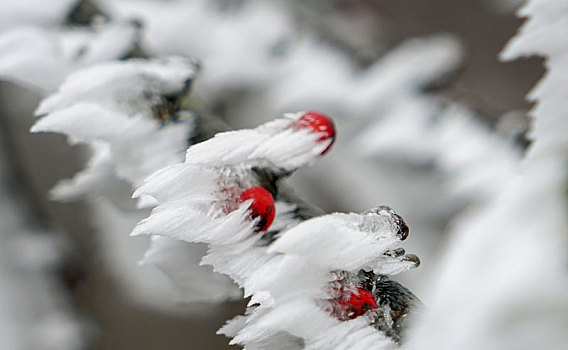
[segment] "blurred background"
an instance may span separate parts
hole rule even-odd
[[[117,207],[100,198],[62,203],[50,199],[50,188],[83,168],[88,157],[82,147],[70,147],[63,135],[29,133],[39,101],[53,92],[75,70],[106,60],[179,54],[198,59],[203,69],[193,86],[192,96],[200,108],[225,120],[232,128],[253,127],[285,112],[320,110],[335,118],[339,137],[331,155],[293,177],[292,186],[310,202],[328,211],[359,211],[382,204],[390,205],[406,219],[411,232],[405,249],[421,257],[422,266],[398,278],[428,305],[428,286],[453,219],[465,208],[480,204],[502,180],[499,172],[483,174],[469,171],[479,160],[467,160],[470,149],[483,152],[483,162],[503,165],[515,163],[526,148],[527,113],[530,108],[524,97],[543,73],[541,59],[532,59],[503,63],[498,60],[499,51],[523,22],[514,15],[521,1],[503,0],[462,1],[442,0],[337,0],[322,1],[214,0],[157,1],[93,0],[0,0],[0,313],[0,349],[226,349],[229,340],[214,333],[226,320],[244,311],[245,302],[205,303],[177,302],[168,279],[152,266],[137,266],[149,242],[143,237],[128,237],[134,223],[146,214]],[[134,30],[123,50],[114,49],[123,36],[103,31],[123,26]],[[90,49],[90,60],[79,59]]]

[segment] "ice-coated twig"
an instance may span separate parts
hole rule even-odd
[[[251,347],[272,344],[273,340],[286,338],[287,343],[314,346],[348,346],[341,337],[328,337],[327,331],[365,334],[367,341],[393,346],[401,337],[401,320],[406,319],[417,300],[408,290],[392,281],[389,288],[379,287],[387,283],[384,274],[394,274],[418,265],[417,258],[398,249],[397,243],[408,235],[408,228],[401,217],[385,206],[360,214],[331,214],[311,218],[295,213],[317,212],[304,203],[297,204],[289,189],[283,191],[281,180],[300,167],[309,164],[323,154],[333,140],[328,133],[321,133],[297,124],[311,112],[288,115],[253,129],[227,132],[189,148],[184,163],[170,166],[154,174],[135,192],[135,196],[145,195],[154,198],[159,203],[148,218],[139,223],[132,234],[162,235],[191,242],[207,243],[210,248],[201,263],[212,265],[215,270],[228,275],[244,289],[245,296],[252,296],[248,317],[237,319],[222,329],[223,333],[235,336],[233,342]],[[224,210],[233,193],[255,186],[263,186],[274,195],[277,215],[270,233],[260,234],[257,224],[260,218],[250,213],[256,202],[245,201],[230,211]],[[370,290],[365,293],[376,293],[368,299],[375,308],[365,314],[366,322],[348,318],[364,315],[359,307],[355,313],[348,312],[358,295],[348,296],[364,286]]]
[[[191,60],[178,57],[105,63],[72,74],[56,93],[42,101],[36,112],[40,118],[32,128],[32,132],[57,132],[69,135],[69,142],[89,144],[93,155],[87,167],[71,181],[63,182],[52,192],[59,199],[72,199],[85,194],[109,190],[107,186],[114,177],[137,186],[148,174],[164,166],[177,162],[185,149],[193,127],[191,116],[185,119],[175,112],[181,100],[187,93],[197,68]],[[161,128],[160,124],[170,122],[168,126]]]

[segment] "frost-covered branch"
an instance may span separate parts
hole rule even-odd
[[[201,262],[213,266],[216,271],[229,275],[251,299],[246,317],[238,317],[220,331],[234,337],[234,342],[245,345],[269,347],[286,339],[285,344],[320,348],[350,346],[342,334],[359,334],[363,342],[392,345],[400,339],[403,322],[418,301],[409,291],[384,276],[401,272],[417,265],[417,258],[398,249],[398,242],[408,236],[408,228],[400,216],[385,206],[362,214],[330,214],[307,219],[297,215],[299,208],[289,195],[281,197],[280,181],[297,169],[310,163],[327,152],[335,136],[335,130],[327,117],[315,112],[288,115],[253,129],[227,132],[189,148],[184,163],[171,166],[154,174],[136,191],[135,196],[145,195],[154,198],[159,203],[150,216],[136,227],[134,234],[162,235],[191,242],[207,243],[210,249]],[[269,211],[259,211],[266,201],[273,201],[276,214],[273,224]],[[242,201],[242,195],[255,188],[268,194]]]

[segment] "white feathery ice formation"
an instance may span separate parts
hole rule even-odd
[[[68,135],[69,142],[73,144],[87,144],[92,153],[88,166],[71,180],[60,183],[52,192],[57,199],[74,199],[81,196],[108,190],[109,179],[117,178],[135,186],[139,185],[145,177],[158,169],[178,161],[185,150],[192,128],[191,119],[161,127],[156,115],[160,108],[166,108],[165,96],[183,94],[197,70],[192,61],[179,57],[170,57],[165,59],[142,60],[103,63],[71,74],[57,92],[42,101],[36,112],[40,118],[32,128],[32,132],[56,132]]]
[[[105,234],[121,234],[121,230],[129,231],[146,214],[130,212],[119,213],[112,203],[126,209],[131,208],[129,188],[140,185],[143,179],[162,167],[181,161],[194,128],[193,117],[188,110],[172,117],[168,99],[182,99],[186,94],[197,71],[194,60],[173,56],[165,58],[145,60],[114,61],[95,65],[71,74],[58,91],[42,101],[36,112],[40,118],[32,128],[32,132],[56,132],[66,134],[71,144],[85,144],[92,155],[87,166],[72,179],[61,181],[51,192],[57,200],[73,200],[84,197],[91,198],[105,198],[104,202],[93,202],[92,207],[94,218],[106,218],[96,221]],[[172,279],[177,299],[184,302],[197,301],[221,301],[242,295],[227,277],[212,273],[210,267],[188,266],[187,271],[180,271],[179,267],[200,258],[204,254],[203,247],[178,242],[164,238],[156,237],[151,240],[150,247],[140,263],[156,266]],[[140,275],[127,269],[131,263],[123,253],[118,252],[109,256],[110,261],[121,262],[115,267],[118,271],[126,269],[121,278],[126,285],[139,285],[134,294],[147,295],[153,287],[163,292],[162,288],[147,286],[152,281],[128,283],[124,281],[133,279],[127,274]],[[202,284],[216,288],[217,294],[199,292]],[[138,204],[141,208],[151,206],[155,203],[147,198],[140,198]],[[115,244],[125,244],[121,239],[108,237]],[[175,121],[162,119],[175,117]],[[153,298],[144,300],[154,303]],[[189,270],[194,271],[190,277]]]
[[[361,268],[379,274],[396,274],[414,267],[414,263],[383,254],[396,246],[401,238],[396,235],[397,229],[391,213],[385,210],[361,214],[353,213],[348,214],[334,213],[307,220],[283,232],[280,238],[267,249],[270,259],[245,282],[245,290],[256,291],[250,304],[260,303],[255,310],[251,311],[249,318],[236,334],[232,343],[245,344],[263,344],[263,348],[272,348],[266,345],[281,341],[275,335],[289,334],[301,340],[305,348],[322,349],[327,348],[340,349],[353,347],[383,349],[397,347],[390,339],[371,326],[373,312],[347,321],[338,319],[330,313],[330,307],[322,301],[338,298],[330,285],[340,279],[339,270],[353,278]]]
[[[291,220],[289,211],[277,209],[291,205],[276,200],[277,212],[273,227],[282,227],[275,242],[268,244],[262,234],[255,232],[255,220],[249,220],[249,201],[244,202],[234,211],[227,213],[223,211],[223,202],[227,199],[224,189],[236,186],[246,187],[258,185],[249,171],[254,167],[262,167],[277,173],[287,174],[316,160],[331,141],[318,142],[319,134],[295,128],[294,123],[302,114],[290,114],[255,128],[221,133],[211,139],[189,148],[184,163],[170,166],[155,173],[135,192],[135,196],[145,195],[153,198],[159,203],[150,216],[139,223],[132,234],[161,235],[190,242],[207,243],[209,248],[201,263],[213,266],[214,270],[230,276],[244,291],[245,297],[251,297],[247,316],[238,316],[219,331],[234,338],[232,343],[244,345],[247,349],[268,348],[352,348],[355,338],[361,347],[392,348],[398,347],[392,340],[372,326],[370,315],[343,321],[332,315],[327,304],[337,296],[330,286],[344,275],[354,277],[362,269],[380,274],[395,274],[415,266],[414,262],[385,254],[389,250],[396,248],[400,239],[397,223],[391,211],[384,209],[361,214],[334,213],[306,220]]]
[[[248,265],[257,261],[261,266],[264,262],[264,248],[252,248],[260,236],[251,234],[254,230],[255,223],[248,220],[247,205],[242,205],[238,210],[225,214],[222,207],[223,189],[241,185],[251,185],[250,168],[259,166],[278,171],[292,171],[315,160],[327,146],[328,142],[317,142],[318,134],[311,133],[305,129],[296,130],[293,125],[301,113],[288,115],[265,124],[255,129],[247,129],[220,133],[211,139],[192,146],[188,149],[185,162],[167,167],[150,176],[134,193],[134,197],[145,196],[153,198],[159,205],[152,210],[151,216],[137,225],[133,234],[153,234],[166,236],[191,242],[201,242],[216,246],[220,253],[223,246],[239,243],[244,251],[246,247],[251,247],[250,252],[256,256],[243,259],[240,268],[245,268],[244,272],[232,265],[224,266],[218,264],[214,266],[218,271],[229,275],[242,287],[248,275]],[[239,250],[231,246],[229,250],[237,254],[234,259],[240,259]],[[213,255],[217,251],[212,251],[209,256]]]
[[[486,206],[462,218],[454,224],[453,237],[441,265],[430,306],[412,333],[412,348],[427,349],[535,349],[543,346],[548,349],[564,349],[568,343],[566,332],[568,328],[568,275],[566,270],[568,234],[566,186],[568,177],[566,157],[568,147],[565,94],[565,85],[568,69],[568,48],[566,44],[568,1],[529,0],[519,13],[528,18],[516,37],[512,39],[503,52],[501,57],[508,59],[532,55],[541,55],[547,58],[545,62],[548,71],[528,97],[537,103],[532,111],[533,121],[529,136],[532,143],[516,174],[497,191]]]
[[[400,211],[414,228],[412,238],[406,243],[407,247],[424,259],[425,263],[418,273],[405,274],[401,279],[404,284],[424,298],[425,303],[429,304],[429,277],[435,273],[452,221],[468,209],[484,206],[516,173],[523,152],[510,136],[497,132],[483,122],[483,115],[446,95],[445,90],[423,90],[429,86],[436,86],[459,69],[461,59],[458,50],[451,50],[440,40],[415,39],[394,49],[376,64],[384,67],[385,72],[390,71],[391,76],[384,84],[388,86],[390,80],[399,82],[398,87],[391,92],[376,95],[376,117],[354,137],[350,151],[362,154],[370,166],[369,159],[377,160],[376,170],[371,170],[373,177],[357,175],[355,183],[378,187],[362,192],[383,198]],[[453,60],[445,59],[445,66],[433,57],[447,55],[454,51]],[[382,185],[383,181],[388,181],[390,186]],[[417,171],[408,171],[409,167]],[[381,90],[388,91],[386,86]]]

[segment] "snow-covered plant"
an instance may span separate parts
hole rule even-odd
[[[418,265],[417,257],[404,254],[397,244],[408,236],[408,228],[400,216],[386,206],[362,213],[320,215],[318,210],[297,199],[290,188],[281,183],[283,179],[327,152],[335,138],[335,129],[330,119],[316,111],[286,115],[253,129],[246,129],[218,134],[213,138],[190,147],[184,163],[173,165],[155,173],[135,192],[135,196],[150,196],[159,203],[148,218],[139,223],[133,234],[161,235],[191,242],[207,243],[210,249],[201,262],[213,266],[214,270],[228,275],[243,289],[246,297],[251,297],[247,314],[230,322],[220,332],[234,337],[233,342],[253,348],[295,347],[322,348],[346,348],[352,345],[350,337],[358,337],[363,344],[393,346],[401,337],[403,326],[417,300],[410,291],[385,277]]]
[[[115,15],[121,19],[137,18],[146,26],[140,43],[150,55],[178,54],[199,58],[204,63],[206,72],[199,83],[199,90],[212,100],[222,90],[239,89],[257,89],[271,84],[288,73],[284,68],[290,65],[289,60],[279,57],[280,47],[285,48],[287,39],[296,40],[295,27],[283,4],[272,1],[241,1],[232,6],[225,1],[192,0],[156,1],[142,1],[120,0],[112,4]]]
[[[94,194],[107,190],[109,197],[114,189],[108,185],[113,179],[122,180],[135,186],[139,185],[147,175],[165,166],[176,162],[185,150],[193,128],[191,115],[176,112],[182,99],[187,93],[197,67],[192,61],[179,57],[171,57],[162,59],[146,60],[133,60],[122,62],[111,62],[80,71],[69,76],[58,92],[43,100],[35,113],[41,117],[32,128],[32,132],[59,132],[70,136],[70,143],[87,143],[92,154],[88,166],[71,181],[62,183],[54,189],[54,195],[60,199],[71,199],[79,195]]]
[[[13,179],[14,174],[20,172],[17,163],[6,160],[16,155],[7,152],[10,140],[3,139],[0,157],[0,238],[1,242],[0,265],[0,348],[20,350],[37,349],[48,350],[85,348],[89,342],[86,326],[74,308],[72,298],[62,280],[62,269],[68,265],[64,258],[68,242],[63,236],[38,221],[35,210],[29,209],[33,205],[27,196],[18,196],[22,183]],[[101,24],[93,28],[68,27],[64,24],[76,25],[81,16],[75,16],[81,5],[75,0],[38,1],[34,0],[0,1],[0,79],[11,81],[30,87],[43,93],[54,90],[71,71],[98,61],[127,56],[135,39],[136,26],[132,24]],[[109,38],[114,38],[113,45],[108,45]],[[13,131],[2,130],[4,136]]]
[[[512,176],[497,189],[486,205],[464,216],[453,225],[453,238],[443,259],[435,284],[432,303],[413,333],[413,344],[422,349],[531,349],[542,347],[549,349],[564,349],[568,343],[566,332],[568,325],[567,311],[568,275],[566,268],[568,232],[566,186],[568,178],[567,169],[566,105],[562,87],[566,81],[568,45],[562,40],[567,28],[565,17],[568,13],[568,1],[544,1],[528,1],[519,13],[529,19],[502,53],[504,59],[537,54],[548,58],[545,62],[548,72],[528,97],[537,103],[532,112],[533,122],[529,136],[531,144],[523,160]]]
[[[229,18],[226,11],[218,11],[214,6],[198,2],[176,2],[154,6],[149,1],[127,13],[140,15],[142,11],[149,10],[142,18],[150,24],[148,33],[142,41],[147,51],[159,53],[180,51],[201,57],[212,74],[206,74],[201,86],[208,97],[218,89],[269,86],[263,98],[272,104],[271,109],[280,109],[288,105],[316,104],[333,100],[339,110],[347,110],[355,117],[370,117],[379,112],[384,114],[406,104],[410,98],[420,101],[424,99],[421,90],[452,71],[459,61],[460,50],[453,37],[443,36],[409,42],[361,74],[345,56],[313,39],[301,41],[285,54],[286,59],[270,53],[269,48],[290,37],[296,38],[297,33],[290,32],[289,20],[279,8],[267,3],[259,7],[246,5],[230,15],[238,14],[228,26],[222,24]],[[55,120],[53,112],[44,121],[45,125],[53,123],[59,124],[49,130],[61,132],[88,143],[95,152],[89,166],[72,181],[63,182],[54,192],[61,198],[71,199],[84,194],[94,197],[103,196],[122,203],[127,197],[116,180],[121,179],[134,186],[138,185],[141,179],[155,170],[144,166],[146,161],[160,164],[164,159],[154,160],[160,152],[138,152],[137,146],[151,144],[162,131],[171,130],[171,123],[160,126],[154,122],[144,106],[146,117],[135,121],[125,118],[134,124],[147,124],[148,133],[141,137],[114,136],[115,145],[109,148],[107,139],[112,137],[107,129],[91,128],[90,124],[109,126],[114,117],[107,113],[110,119],[104,123],[85,118],[77,119],[76,130],[71,127],[72,120]],[[155,237],[143,261],[159,266],[174,279],[183,292],[183,300],[207,299],[218,300],[235,296],[235,291],[223,285],[228,282],[187,263],[197,261],[205,252],[205,245],[183,244],[161,237]],[[99,222],[104,232],[126,230],[132,220],[125,219],[126,225],[102,225],[112,218],[126,218],[126,214],[113,213],[111,207],[94,204],[95,222]],[[155,34],[164,26],[178,30],[189,25],[196,27],[186,31],[189,35],[198,35],[192,40],[176,41],[177,35]],[[236,52],[223,40],[217,40],[228,35],[230,42],[239,47],[238,52],[246,53],[246,59],[236,60],[225,52]],[[110,95],[100,100],[90,101],[99,108],[114,110],[116,102]],[[335,167],[356,173],[360,168],[345,163],[349,158],[342,157],[342,161],[336,162]],[[178,124],[179,131],[170,141],[179,145],[186,138]],[[100,91],[115,91],[114,82],[109,80],[110,85],[100,85]],[[172,13],[194,14],[193,20],[186,21]],[[271,31],[257,31],[257,27],[266,28],[265,21],[272,18]],[[56,104],[52,112],[68,111],[70,106]],[[124,157],[119,148],[133,150],[134,157]],[[209,276],[220,283],[203,283],[202,277]],[[376,201],[376,191],[369,191],[369,200]],[[91,134],[86,140],[80,129],[88,129]],[[173,18],[182,20],[177,27],[170,23]],[[250,40],[250,32],[261,36],[257,40]],[[130,176],[123,170],[119,171],[119,167],[130,167]],[[57,94],[67,94],[75,90],[70,88]],[[177,44],[168,46],[171,42],[163,38],[172,38]],[[210,30],[203,31],[203,22],[210,26]],[[165,118],[175,118],[167,111]],[[158,97],[156,105],[164,104]]]
[[[514,144],[513,140],[483,124],[478,115],[466,106],[450,102],[440,97],[431,97],[424,101],[428,106],[419,103],[402,111],[386,115],[368,129],[363,132],[355,142],[366,157],[379,160],[388,160],[416,167],[425,166],[436,171],[440,179],[441,187],[436,195],[444,198],[445,201],[461,206],[465,204],[481,204],[493,196],[512,176],[519,161],[522,150]],[[406,131],[398,134],[397,130]]]

